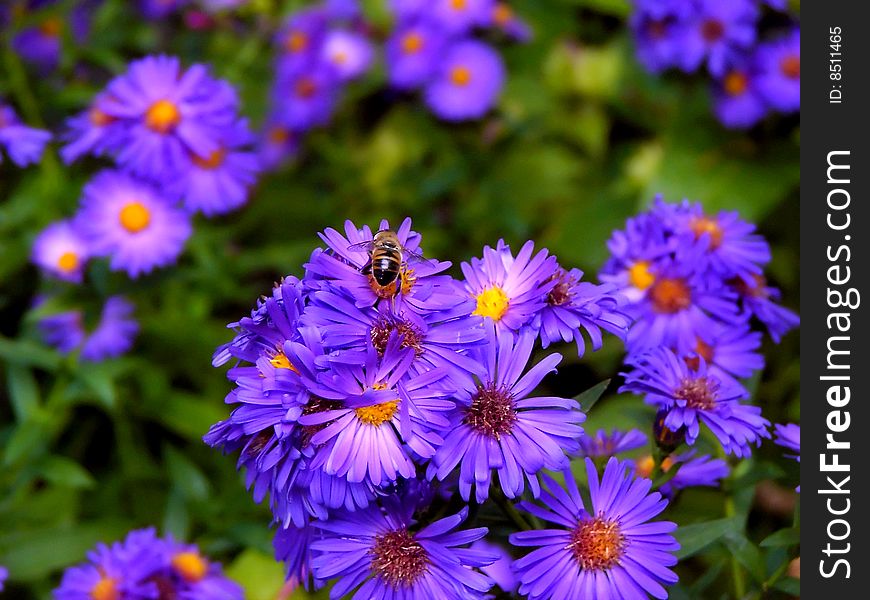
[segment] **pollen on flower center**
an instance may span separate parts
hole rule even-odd
[[[695,352],[696,356],[690,356],[686,357],[685,362],[690,369],[697,370],[700,366],[700,359],[703,358],[706,363],[710,363],[714,356],[714,348],[699,337],[696,341]]]
[[[455,10],[462,10],[466,8],[467,6],[467,0],[451,0],[450,5],[451,3],[451,7]]]
[[[570,543],[568,547],[573,554],[575,559],[583,570],[605,570],[616,566],[624,553],[627,545],[626,537],[621,533],[619,525],[616,521],[607,520],[602,517],[597,517],[580,521],[572,533]]]
[[[450,71],[449,77],[451,82],[455,85],[461,87],[467,86],[471,81],[472,77],[471,72],[467,67],[461,66],[455,66]]]
[[[401,41],[401,48],[403,53],[408,54],[415,54],[422,50],[424,43],[424,41],[421,35],[415,32],[411,32],[404,36]]]
[[[375,324],[370,328],[370,337],[373,344],[379,355],[383,356],[385,350],[390,338],[394,331],[398,333],[401,339],[400,348],[412,348],[418,356],[422,354],[424,350],[422,346],[422,342],[424,338],[423,332],[415,325],[403,319],[398,319],[386,316],[381,316]]]
[[[370,551],[372,556],[371,569],[376,576],[395,589],[410,586],[427,572],[430,559],[425,549],[416,541],[411,533],[406,530],[388,532],[377,536]]]
[[[690,227],[698,239],[704,234],[709,235],[712,249],[718,248],[721,244],[723,240],[723,232],[717,221],[708,217],[700,217],[691,220]]]
[[[151,130],[163,134],[169,133],[181,122],[181,115],[177,106],[172,102],[166,99],[162,99],[153,103],[146,112],[145,117],[145,123]]]
[[[208,562],[204,559],[196,552],[192,551],[178,553],[172,557],[171,562],[173,568],[185,581],[193,583],[199,581],[204,578],[208,570]]]
[[[298,31],[292,31],[287,37],[285,43],[286,49],[293,53],[303,52],[308,46],[309,39],[305,33]]]
[[[744,73],[734,70],[736,71],[731,71],[725,76],[723,86],[726,93],[731,96],[739,96],[746,92],[748,88],[748,78]]]
[[[701,33],[704,40],[710,43],[716,42],[724,35],[725,29],[723,23],[717,19],[706,19],[701,26]]]
[[[477,304],[475,311],[471,314],[493,318],[494,321],[499,321],[505,314],[509,306],[509,300],[505,292],[498,285],[485,290],[476,296]]]
[[[561,270],[551,277],[551,279],[559,278],[558,282],[547,295],[547,304],[550,306],[561,306],[571,301],[571,288],[576,282],[574,278],[569,276],[564,270]]]
[[[384,423],[391,420],[397,411],[399,402],[398,399],[370,406],[355,409],[355,414],[360,421],[367,424],[375,426],[379,426]]]
[[[138,233],[150,226],[151,216],[149,209],[144,205],[137,201],[133,201],[126,204],[121,210],[119,214],[119,220],[123,228],[130,233]]]
[[[700,410],[709,410],[715,407],[718,389],[718,385],[713,381],[706,377],[700,377],[698,378],[689,378],[684,380],[676,391],[674,395],[677,399],[684,400],[688,408]]]
[[[103,127],[114,122],[115,118],[107,114],[94,105],[88,112],[88,117],[91,124],[96,127]]]
[[[77,269],[79,265],[79,259],[77,253],[70,251],[66,251],[58,257],[57,266],[61,271],[69,273]]]
[[[660,313],[676,313],[687,308],[691,305],[691,292],[688,286],[684,280],[675,278],[661,279],[654,283],[650,290],[649,295],[655,310]]]
[[[485,386],[479,386],[476,394],[472,400],[471,406],[466,410],[463,422],[478,432],[498,439],[502,435],[510,433],[517,418],[513,397],[505,387],[498,387],[493,383],[489,383]]]
[[[288,369],[298,374],[299,370],[290,362],[288,358],[283,351],[279,351],[269,360],[270,364],[276,368],[281,369]]]
[[[191,161],[199,168],[207,170],[214,170],[222,165],[226,156],[226,148],[219,148],[210,153],[208,157],[204,158],[196,154],[191,154]]]
[[[114,578],[102,576],[92,588],[91,587],[90,594],[92,600],[120,600],[120,594]]]
[[[637,459],[636,463],[637,473],[639,477],[648,478],[652,475],[655,464],[653,457],[650,454]],[[670,470],[674,463],[673,459],[669,456],[662,461],[660,467],[663,473]]]
[[[793,54],[784,57],[780,62],[780,70],[787,78],[794,79],[800,79],[800,59],[799,55],[793,55]]]
[[[512,8],[503,2],[498,2],[493,9],[493,20],[497,25],[504,26],[508,24],[513,19],[514,15]]]
[[[628,273],[631,284],[635,287],[641,290],[645,290],[651,286],[654,282],[655,278],[650,271],[648,261],[641,260],[634,263],[629,269]]]

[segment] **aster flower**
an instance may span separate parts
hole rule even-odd
[[[642,432],[636,429],[626,431],[614,430],[608,434],[604,429],[600,429],[593,435],[583,435],[579,440],[580,448],[579,455],[594,458],[609,457],[639,448],[647,444],[647,436]]]
[[[556,277],[558,266],[555,256],[551,256],[546,249],[542,249],[533,257],[534,245],[532,241],[525,242],[515,259],[506,243],[500,240],[495,249],[485,245],[482,258],[472,258],[470,263],[462,263],[461,268],[466,279],[464,287],[478,304],[473,314],[487,317],[501,330],[517,331],[522,327],[531,323],[538,313],[544,309],[548,295],[559,282]]]
[[[692,446],[699,436],[701,423],[705,424],[720,442],[726,452],[742,458],[751,455],[750,444],[760,445],[761,439],[770,437],[768,430],[769,422],[761,416],[761,408],[739,402],[748,396],[746,390],[734,382],[726,379],[721,380],[708,371],[706,362],[700,359],[697,369],[692,369],[668,348],[658,348],[639,356],[630,356],[627,362],[635,369],[625,374],[626,380],[620,391],[645,394],[647,402],[667,411],[663,424],[671,431],[684,431],[687,443]]]
[[[313,7],[298,11],[290,16],[276,34],[275,43],[279,51],[277,69],[281,72],[293,74],[311,67],[326,30],[328,22],[326,13],[319,7]]]
[[[739,295],[746,313],[755,317],[764,324],[774,342],[779,343],[782,337],[792,329],[798,326],[800,322],[799,316],[792,311],[778,304],[781,294],[779,290],[769,285],[763,276],[755,276],[749,281],[737,279],[730,282]]]
[[[0,564],[0,592],[2,592],[5,586],[5,583],[8,577],[8,569]]]
[[[257,158],[260,165],[264,170],[272,170],[280,167],[294,158],[299,152],[301,135],[280,122],[278,116],[270,115],[259,137]]]
[[[279,68],[273,93],[277,120],[293,131],[305,131],[327,124],[332,116],[338,98],[339,82],[332,70],[319,63],[315,64],[307,69],[289,70]]]
[[[388,80],[392,87],[402,90],[414,89],[429,81],[441,59],[443,49],[449,37],[441,27],[425,20],[402,21],[388,39],[385,46],[385,56]]]
[[[117,160],[120,165],[139,175],[152,178],[171,177],[182,168],[186,157],[191,153],[201,157],[208,157],[219,149],[223,132],[237,120],[238,100],[233,89],[227,82],[211,78],[207,66],[196,64],[184,70],[177,58],[166,56],[149,56],[131,63],[126,73],[112,81],[106,88],[106,99],[101,109],[110,117],[117,119],[116,127],[119,134]]]
[[[367,37],[359,33],[339,29],[330,31],[326,34],[322,43],[320,54],[320,59],[326,64],[330,66],[337,77],[340,81],[348,81],[360,77],[370,68],[374,55],[373,47]]]
[[[746,58],[731,61],[723,69],[721,77],[713,83],[713,110],[716,116],[723,125],[730,128],[747,128],[753,126],[767,115],[768,106],[758,87],[757,72],[755,66]]]
[[[164,582],[168,580],[180,600],[244,600],[244,592],[238,584],[224,576],[220,564],[205,557],[196,545],[180,543],[169,534],[164,543],[165,547],[163,551],[169,563],[168,576],[164,575]]]
[[[95,256],[109,256],[112,270],[124,270],[133,278],[149,273],[155,268],[173,264],[178,258],[191,231],[189,217],[182,211],[176,208],[152,186],[121,172],[107,170],[97,174],[84,188],[80,210],[75,220],[76,226]]]
[[[13,163],[20,167],[24,167],[38,162],[46,145],[51,138],[51,134],[49,132],[27,126],[22,123],[15,112],[10,106],[0,103],[0,149],[4,149]],[[0,155],[0,162],[2,162],[2,155]]]
[[[800,462],[800,425],[790,423],[788,424],[775,424],[774,429],[776,436],[775,443],[783,447],[796,453],[797,454],[787,456]]]
[[[458,410],[454,412],[448,433],[433,460],[434,468],[430,472],[443,481],[458,465],[460,469],[459,491],[464,500],[470,499],[472,485],[476,485],[476,499],[479,504],[488,498],[493,472],[497,473],[499,485],[507,497],[514,498],[523,492],[526,478],[533,492],[538,492],[537,472],[544,468],[560,469],[568,463],[564,452],[576,452],[580,449],[577,440],[582,433],[580,424],[586,419],[575,400],[552,397],[527,397],[545,376],[561,361],[561,354],[551,354],[523,375],[535,342],[535,333],[527,329],[520,331],[515,341],[510,335],[496,337],[494,329],[489,330],[489,343],[481,348],[482,361],[487,371],[475,391],[457,390],[456,395]]]
[[[97,325],[91,330],[85,329],[83,312],[79,310],[68,311],[40,318],[38,328],[45,342],[65,355],[80,348],[82,361],[97,362],[123,354],[131,348],[139,327],[132,315],[134,308],[132,304],[120,296],[114,296],[107,299],[103,307]]]
[[[188,166],[181,169],[179,176],[168,182],[167,192],[170,196],[182,198],[185,208],[191,212],[201,212],[207,217],[225,214],[239,208],[247,201],[250,187],[255,183],[257,175],[260,169],[258,159],[250,147],[254,140],[245,121],[241,120],[226,129],[218,147],[208,156],[199,156],[192,153],[187,156]]]
[[[676,233],[687,242],[678,246],[678,252],[698,257],[697,269],[714,273],[725,279],[736,276],[747,279],[754,275],[761,274],[764,266],[771,260],[770,247],[764,238],[755,232],[756,226],[741,219],[737,211],[722,211],[713,217],[705,214],[701,203],[684,200],[679,207],[679,222]]]
[[[452,34],[463,34],[478,26],[483,26],[489,23],[494,5],[494,0],[435,0],[425,5],[424,14],[439,24]]]
[[[756,22],[758,18],[758,8],[755,0],[734,0],[727,2],[716,0],[697,0],[695,9],[690,20],[686,34],[683,38],[682,68],[689,72],[695,71],[705,59],[710,72],[715,76],[724,75],[727,62],[736,53],[751,46],[756,40]]]
[[[425,90],[425,102],[435,115],[447,121],[459,121],[482,118],[495,104],[501,92],[505,78],[505,69],[499,54],[487,44],[473,40],[463,40],[452,44],[446,48],[434,75]]]
[[[760,94],[766,102],[780,112],[794,112],[800,109],[800,31],[799,26],[786,35],[767,43],[759,45],[755,52],[755,60],[758,71],[756,86]]]
[[[591,340],[593,351],[602,347],[602,328],[624,340],[632,319],[619,308],[626,302],[616,291],[616,286],[611,284],[596,285],[582,280],[583,272],[577,268],[567,271],[560,267],[552,277],[557,283],[546,295],[546,304],[538,315],[540,334],[543,348],[547,348],[550,344],[560,340],[565,342],[576,341],[578,356],[582,357],[585,352],[585,341],[582,331]]]
[[[336,515],[328,520],[315,522],[314,526],[322,532],[323,538],[312,542],[311,549],[314,554],[312,569],[315,576],[322,579],[339,579],[330,591],[330,598],[334,600],[348,595],[355,600],[374,598],[397,600],[405,598],[478,598],[491,588],[493,581],[475,569],[492,563],[496,558],[484,552],[463,547],[487,535],[487,528],[455,530],[466,518],[466,511],[440,519],[417,529],[413,516],[416,503],[387,498],[384,509],[373,507],[347,515]]]
[[[43,19],[37,24],[22,29],[12,40],[12,48],[24,61],[33,65],[42,72],[46,73],[55,70],[60,62],[64,22],[56,16],[50,16]]]
[[[688,30],[688,19],[693,14],[692,3],[685,0],[635,0],[634,7],[629,23],[633,34],[639,60],[650,72],[657,73],[671,67],[680,66],[682,59],[682,45]]]
[[[286,564],[286,577],[289,582],[302,585],[307,589],[319,589],[326,583],[322,580],[314,579],[312,575],[311,562],[312,556],[310,546],[313,541],[322,537],[321,532],[309,523],[302,527],[291,525],[280,528],[276,531],[273,541],[275,559]]]
[[[660,487],[659,491],[665,496],[671,498],[680,490],[690,487],[718,487],[723,479],[727,477],[730,471],[727,462],[721,459],[714,459],[708,455],[696,456],[693,450],[688,452],[671,454],[662,461],[660,468],[665,474],[673,468],[678,467],[672,478]],[[637,459],[637,472],[639,476],[649,478],[654,468],[654,461],[652,456],[648,455]]]
[[[61,156],[66,164],[70,164],[84,155],[89,154],[98,156],[118,150],[119,127],[115,126],[118,122],[116,118],[107,114],[104,108],[108,98],[104,93],[96,96],[87,110],[67,120],[63,138],[66,144],[60,151]]]
[[[678,562],[673,554],[680,546],[671,534],[676,528],[676,523],[664,521],[648,522],[666,509],[667,501],[657,492],[650,493],[651,480],[634,477],[630,466],[612,457],[608,462],[600,482],[593,461],[585,460],[591,503],[588,511],[570,471],[565,472],[565,489],[561,488],[551,477],[544,476],[546,487],[541,499],[545,507],[523,502],[520,506],[526,511],[561,528],[512,533],[509,539],[514,546],[538,547],[513,563],[520,580],[519,593],[533,600],[573,598],[643,598],[649,595],[663,600],[669,595],[663,586],[677,583],[678,577],[670,568]]]
[[[691,368],[697,369],[701,358],[705,361],[709,372],[721,380],[740,378],[748,378],[764,367],[764,358],[758,351],[761,346],[761,334],[750,330],[748,324],[740,325],[718,325],[712,329],[699,332],[694,350],[685,359]]]
[[[501,1],[495,1],[492,5],[490,12],[490,25],[499,30],[511,39],[518,42],[528,42],[532,37],[532,31],[528,24],[518,16],[516,12],[507,2]]]
[[[35,264],[48,273],[61,279],[75,283],[81,283],[83,271],[89,255],[89,250],[84,240],[70,221],[58,221],[48,226],[38,235],[33,244],[32,260]]]

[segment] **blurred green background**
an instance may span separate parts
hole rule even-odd
[[[770,279],[784,291],[785,304],[798,310],[798,119],[773,119],[747,133],[725,131],[711,115],[706,81],[673,75],[654,79],[636,63],[626,24],[627,0],[516,0],[511,4],[535,29],[532,43],[502,47],[510,78],[498,108],[484,121],[455,126],[439,122],[418,102],[385,94],[381,68],[348,91],[331,127],[310,134],[296,163],[261,179],[247,207],[222,219],[196,219],[195,232],[178,265],[133,282],[92,263],[86,287],[72,289],[42,279],[28,260],[32,239],[48,223],[74,214],[82,185],[102,164],[94,161],[63,168],[53,145],[40,165],[19,171],[5,161],[0,167],[0,561],[11,570],[8,598],[48,598],[63,568],[81,560],[96,541],[119,539],[128,529],[149,524],[196,542],[226,565],[229,574],[245,585],[250,600],[273,600],[283,580],[281,567],[272,561],[268,509],[252,504],[234,461],[204,446],[200,437],[228,412],[222,399],[230,387],[222,371],[209,366],[213,348],[231,337],[224,324],[248,312],[258,296],[283,274],[297,274],[317,241],[316,232],[350,218],[359,224],[412,217],[428,254],[460,263],[501,237],[516,245],[529,238],[557,253],[563,265],[581,267],[592,279],[606,256],[605,242],[611,232],[660,192],[669,200],[700,199],[708,210],[735,209],[758,225],[774,247]],[[159,51],[206,63],[241,90],[244,112],[257,124],[264,116],[271,75],[270,36],[283,14],[305,3],[255,0],[235,16],[219,18],[210,31],[188,31],[178,16],[154,23],[139,18],[131,1],[107,0],[97,13],[88,44],[78,48],[67,40],[61,69],[46,77],[28,69],[11,51],[4,32],[0,91],[32,125],[40,122],[56,130],[132,58]],[[672,598],[733,598],[735,572],[745,578],[752,598],[767,587],[796,592],[793,580],[770,578],[796,553],[787,540],[758,546],[771,533],[790,526],[798,467],[770,443],[739,468],[727,495],[717,491],[687,491],[667,513],[683,526],[720,519],[718,536],[695,537],[690,526],[681,534],[687,559],[679,568],[682,579]],[[107,294],[126,293],[135,301],[142,328],[133,353],[95,366],[60,356],[39,342],[30,308],[36,294],[60,292],[61,302],[96,307]],[[792,332],[779,347],[765,346],[768,367],[755,385],[755,398],[771,422],[798,421],[798,335]],[[580,360],[569,346],[559,375],[546,384],[569,397],[619,372],[622,348],[612,338],[603,351]],[[638,400],[614,396],[615,384],[594,409],[588,426],[648,427],[650,415]],[[376,38],[389,31],[389,17],[381,0],[363,2]]]

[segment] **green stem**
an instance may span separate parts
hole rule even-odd
[[[735,597],[739,600],[745,596],[746,592],[746,580],[744,571],[736,557],[732,556],[730,560]],[[732,493],[731,486],[729,486],[725,502],[725,516],[730,518],[736,516],[736,507]],[[720,445],[717,452],[720,457],[727,461],[727,456]]]

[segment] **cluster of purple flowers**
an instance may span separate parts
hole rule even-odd
[[[761,416],[761,408],[744,402],[750,395],[741,382],[765,365],[759,351],[762,333],[752,330],[755,322],[763,324],[775,341],[800,322],[797,315],[776,303],[780,293],[765,282],[764,268],[771,258],[769,244],[734,212],[724,211],[716,215],[705,214],[700,204],[685,201],[674,205],[657,198],[650,210],[628,220],[624,230],[615,231],[608,244],[612,255],[600,273],[601,280],[616,285],[632,302],[626,308],[636,319],[627,337],[628,364],[633,369],[627,373],[623,390],[640,394],[659,411],[656,424],[656,441],[670,453],[684,440],[691,447],[699,437],[702,423],[709,429],[727,453],[742,457],[750,455],[752,445],[770,437],[768,421]],[[671,461],[681,461],[676,454]]]
[[[347,84],[361,77],[371,69],[375,55],[375,48],[370,39],[368,24],[363,20],[361,11],[356,0],[325,0],[319,4],[298,11],[288,17],[275,35],[275,76],[270,94],[271,108],[260,143],[262,160],[265,166],[274,167],[296,152],[301,138],[307,131],[329,124]]]
[[[527,41],[532,32],[507,3],[494,0],[436,0],[429,3],[416,0],[393,0],[389,2],[396,19],[395,28],[384,46],[388,79],[392,88],[403,91],[421,90],[427,107],[439,118],[449,121],[461,121],[481,118],[496,104],[504,84],[505,69],[499,54],[492,46],[473,37],[476,30],[495,29],[514,41]]]
[[[778,15],[773,20],[778,24],[767,31],[758,31],[764,5],[777,11],[786,11],[787,1],[735,0],[725,2],[714,0],[636,0],[631,22],[639,59],[650,71],[657,73],[669,68],[676,68],[688,73],[694,73],[705,66],[713,80],[714,113],[726,127],[743,128],[752,126],[771,112],[794,113],[800,109],[800,27],[789,17]]]
[[[54,600],[155,600],[169,598],[192,600],[243,600],[244,596],[242,588],[223,574],[220,564],[205,557],[196,546],[179,542],[169,535],[164,538],[157,537],[154,529],[130,531],[124,540],[107,545],[102,543],[87,554],[87,562],[67,569],[58,588],[54,590]]]
[[[52,139],[50,132],[28,126],[23,123],[12,107],[0,101],[0,163],[2,163],[4,152],[13,163],[19,167],[23,167],[40,162],[46,144]]]
[[[422,258],[421,239],[407,219],[392,233],[384,220],[376,231],[346,222],[343,233],[329,228],[320,235],[326,247],[314,249],[302,279],[287,276],[244,318],[230,325],[238,334],[215,352],[214,365],[235,362],[227,374],[235,386],[225,400],[234,407],[228,419],[214,425],[204,439],[210,445],[236,453],[257,502],[268,496],[276,525],[275,550],[294,582],[317,587],[337,578],[330,597],[378,598],[439,597],[482,598],[496,580],[509,587],[514,578],[501,567],[510,559],[481,542],[487,528],[456,530],[467,517],[466,510],[441,518],[426,517],[434,502],[457,493],[464,502],[480,504],[495,496],[509,502],[527,491],[552,507],[566,492],[541,490],[540,471],[567,469],[570,455],[580,452],[584,417],[576,400],[534,394],[534,390],[562,359],[553,353],[528,368],[535,343],[574,342],[582,354],[587,338],[597,350],[605,330],[623,338],[630,323],[613,285],[584,283],[580,270],[564,270],[545,248],[536,253],[530,241],[515,254],[503,241],[462,266],[465,282],[444,273],[451,263]],[[581,591],[601,576],[661,595],[661,584],[674,582],[672,524],[658,524],[650,539],[640,539],[648,521],[665,507],[658,493],[648,497],[650,481],[635,478],[633,464],[612,462],[605,471],[602,495],[592,491],[593,512],[586,512],[574,487],[572,512],[556,521],[567,529],[559,535],[575,541],[561,547],[573,566],[571,580],[556,586],[538,581],[535,553],[513,564],[513,573],[540,598],[562,598],[565,584]],[[401,251],[395,264],[383,256],[385,236]],[[523,537],[518,546],[548,543],[544,538]],[[609,532],[605,543],[594,542],[599,529]],[[635,566],[652,559],[659,566]],[[590,465],[589,482],[598,477]]]

